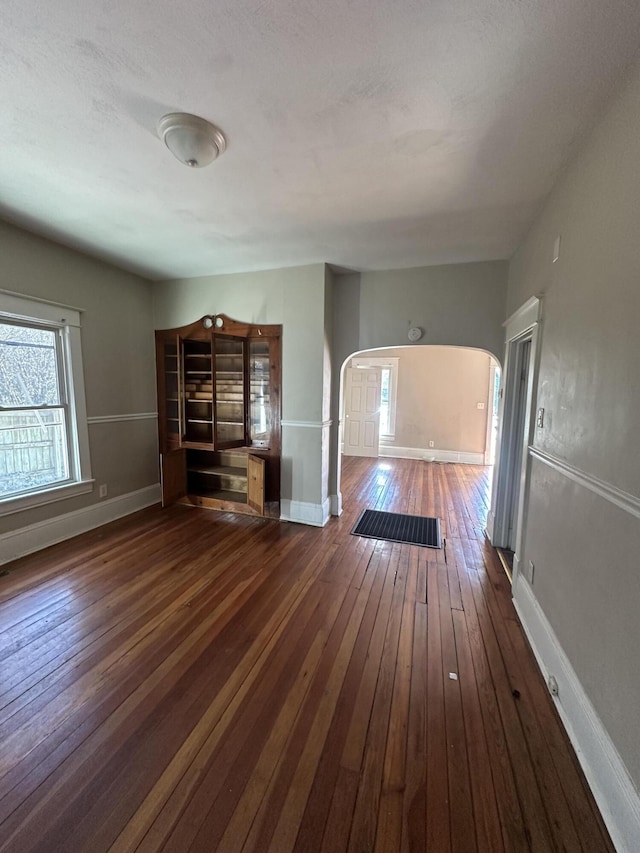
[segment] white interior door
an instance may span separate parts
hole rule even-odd
[[[381,388],[381,369],[376,367],[370,368],[346,368],[345,396],[344,455],[378,457],[380,418]]]

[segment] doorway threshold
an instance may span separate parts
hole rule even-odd
[[[497,547],[496,550],[501,563],[510,583],[512,583],[513,564],[514,554],[512,550],[505,548]]]

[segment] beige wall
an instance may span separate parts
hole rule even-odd
[[[147,281],[0,221],[0,289],[81,308],[81,334],[88,417],[156,412],[155,374],[151,284]],[[154,417],[143,420],[89,424],[89,435],[92,473],[98,483],[107,483],[109,499],[158,483],[157,444],[157,422]],[[26,511],[0,517],[0,534],[86,507],[98,501],[97,493],[60,501]]]
[[[636,785],[640,786],[639,710],[640,706],[640,580],[638,571],[640,548],[640,454],[637,447],[640,423],[640,241],[637,234],[640,217],[640,73],[638,69],[601,120],[555,188],[542,213],[510,265],[508,304],[511,313],[533,294],[544,293],[540,370],[534,407],[545,407],[545,428],[536,430],[534,446],[559,463],[557,468],[533,457],[522,565],[535,564],[533,592],[597,713]],[[559,262],[551,263],[556,236],[562,235]]]
[[[398,382],[396,408],[396,428],[394,440],[384,440],[387,445],[406,448],[428,449],[430,439],[436,449],[483,454],[485,450],[489,402],[489,378],[491,357],[483,352],[464,348],[433,346],[415,346],[363,352],[358,355],[380,358],[389,357],[398,358]],[[484,410],[478,410],[477,403],[484,403]]]

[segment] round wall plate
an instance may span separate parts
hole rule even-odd
[[[418,341],[422,337],[423,333],[422,329],[418,327],[411,327],[408,332],[408,339],[412,342]]]

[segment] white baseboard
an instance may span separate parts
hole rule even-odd
[[[13,560],[72,537],[159,502],[161,498],[160,484],[155,484],[139,490],[99,502],[72,512],[67,513],[11,531],[0,535],[0,564]]]
[[[412,459],[419,459],[429,461],[470,464],[479,465],[484,465],[484,453],[444,450],[433,448],[409,448],[383,444],[381,443],[379,447],[379,456]]]
[[[487,517],[486,530],[486,534],[488,538],[492,545],[494,544],[493,540],[494,536],[495,522],[495,513],[492,508],[488,513]]]
[[[545,680],[552,673],[559,684],[559,694],[554,700],[617,851],[621,853],[636,853],[640,836],[640,796],[622,760],[590,701],[536,598],[530,585],[520,575],[514,591],[514,604]]]
[[[342,494],[338,492],[338,494],[330,496],[330,512],[332,516],[339,516],[343,513],[342,498]]]
[[[330,515],[330,501],[328,497],[322,504],[281,499],[281,520],[289,521],[313,526],[322,527],[328,522]]]

